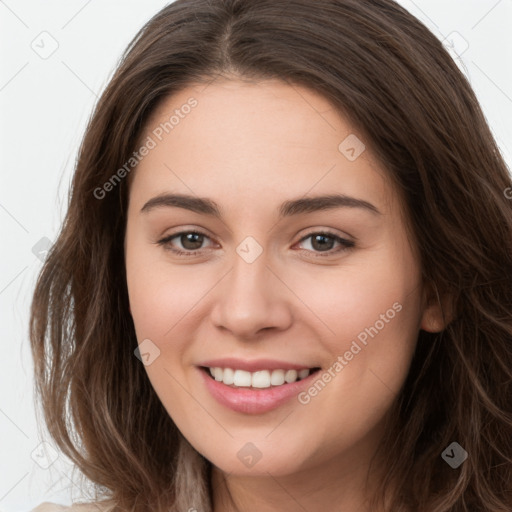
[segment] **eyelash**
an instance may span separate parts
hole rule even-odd
[[[299,242],[300,243],[315,235],[320,235],[332,238],[337,242],[341,244],[342,247],[337,250],[331,250],[323,252],[317,252],[304,249],[300,250],[310,253],[313,252],[315,257],[327,257],[350,249],[354,247],[355,243],[349,240],[347,240],[328,230],[324,230],[322,231],[314,231],[303,237]],[[201,252],[201,249],[193,251],[185,251],[171,247],[170,243],[172,239],[188,234],[193,234],[202,236],[207,238],[211,238],[204,233],[194,230],[184,231],[167,236],[155,243],[180,256],[194,256]]]

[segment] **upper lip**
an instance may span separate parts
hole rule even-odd
[[[276,360],[264,359],[247,360],[232,358],[224,358],[220,359],[215,359],[204,361],[197,366],[216,368],[214,367],[238,369],[253,372],[264,370],[270,370],[281,369],[286,370],[293,369],[297,370],[314,368],[317,366],[311,365],[307,365]]]

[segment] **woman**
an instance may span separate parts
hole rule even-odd
[[[82,143],[65,223],[39,277],[32,306],[31,336],[38,388],[48,427],[57,445],[98,488],[96,502],[69,510],[226,512],[319,510],[368,511],[506,511],[512,508],[512,247],[511,178],[469,84],[436,37],[394,1],[327,0],[313,1],[177,0],[157,14],[134,39],[97,106]],[[59,510],[46,503],[36,510]]]

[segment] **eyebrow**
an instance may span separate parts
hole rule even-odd
[[[279,218],[283,218],[306,213],[329,210],[342,207],[353,208],[359,208],[369,212],[375,215],[381,215],[381,212],[372,204],[364,200],[341,194],[331,194],[311,197],[304,197],[283,202],[280,206],[279,211]],[[145,213],[157,208],[168,207],[174,207],[186,209],[197,213],[223,219],[222,210],[216,202],[208,198],[204,198],[185,194],[163,194],[152,198],[145,203],[140,212]]]

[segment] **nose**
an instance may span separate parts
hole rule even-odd
[[[275,329],[279,331],[285,330],[292,324],[292,301],[294,296],[278,272],[271,268],[264,253],[250,264],[236,254],[233,266],[216,289],[217,296],[211,315],[212,321],[217,328],[229,331],[234,338],[247,340],[255,339],[265,330]]]

